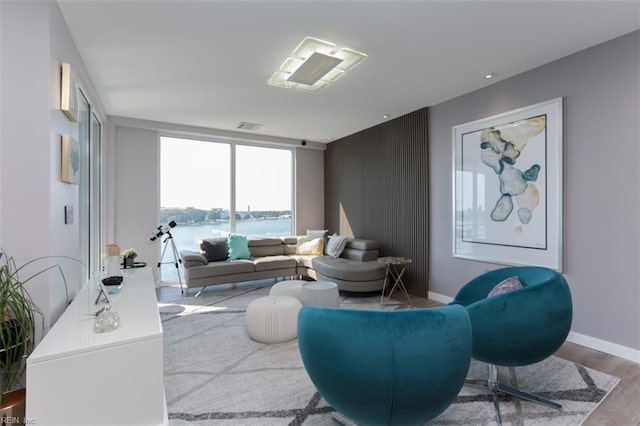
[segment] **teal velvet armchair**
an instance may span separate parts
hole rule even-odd
[[[361,425],[421,425],[443,412],[455,399],[463,385],[470,364],[471,348],[471,327],[466,310],[459,306],[391,311],[382,311],[304,306],[298,316],[298,340],[303,363],[314,385],[329,404],[343,416]]]
[[[569,287],[564,277],[555,271],[540,267],[508,267],[490,271],[475,278],[462,287],[450,305],[460,305],[466,307],[472,326],[472,357],[489,364],[489,378],[485,380],[469,380],[468,383],[486,388],[492,392],[498,420],[500,423],[500,415],[498,403],[498,393],[505,393],[556,408],[562,408],[559,404],[498,382],[496,366],[523,366],[533,364],[545,359],[557,351],[564,342],[570,330],[572,321],[572,301]],[[505,279],[516,275],[522,284],[522,288],[487,298],[491,289]]]

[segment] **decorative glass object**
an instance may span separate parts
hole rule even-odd
[[[100,311],[96,318],[94,326],[94,331],[97,333],[104,333],[112,331],[116,329],[120,326],[120,319],[119,315],[116,311],[112,310],[110,306],[105,306],[103,310]]]

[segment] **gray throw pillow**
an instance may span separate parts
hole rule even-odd
[[[206,239],[201,240],[200,245],[200,249],[202,253],[206,258],[210,262],[219,261],[223,261],[227,260],[229,248],[227,242],[227,237],[222,237],[218,238]]]
[[[518,277],[516,275],[511,277],[507,278],[495,286],[493,288],[489,293],[487,297],[491,297],[511,291],[519,289],[523,287]]]

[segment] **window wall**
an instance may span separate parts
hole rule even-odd
[[[161,231],[169,231],[177,249],[197,249],[202,238],[224,237],[231,233],[238,233],[249,236],[277,236],[292,234],[292,207],[293,153],[291,149],[275,148],[234,143],[186,139],[171,137],[161,137],[160,148],[160,205]],[[161,261],[161,281],[170,281],[178,279],[172,248],[167,246],[172,244],[167,235],[162,235],[161,253],[165,253]],[[177,222],[174,228],[167,226],[172,221]]]
[[[81,260],[87,267],[86,271],[87,277],[92,273],[101,269],[102,232],[101,215],[102,199],[101,184],[101,123],[82,90],[80,90],[78,99],[79,111],[78,118],[80,154],[80,170],[85,171],[80,174],[79,191],[79,204],[78,219],[80,231],[80,244]]]

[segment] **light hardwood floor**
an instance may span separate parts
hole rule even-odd
[[[573,343],[566,342],[555,355],[559,357],[611,375],[620,378],[620,382],[612,392],[590,416],[584,423],[585,426],[640,426],[640,364],[639,364]],[[161,287],[157,291],[158,301],[173,301],[185,297],[192,297],[195,293],[192,289],[188,295],[181,295],[179,287],[174,285]],[[417,307],[441,306],[441,303],[412,295],[412,304]],[[404,301],[401,297],[397,297],[399,301]]]

